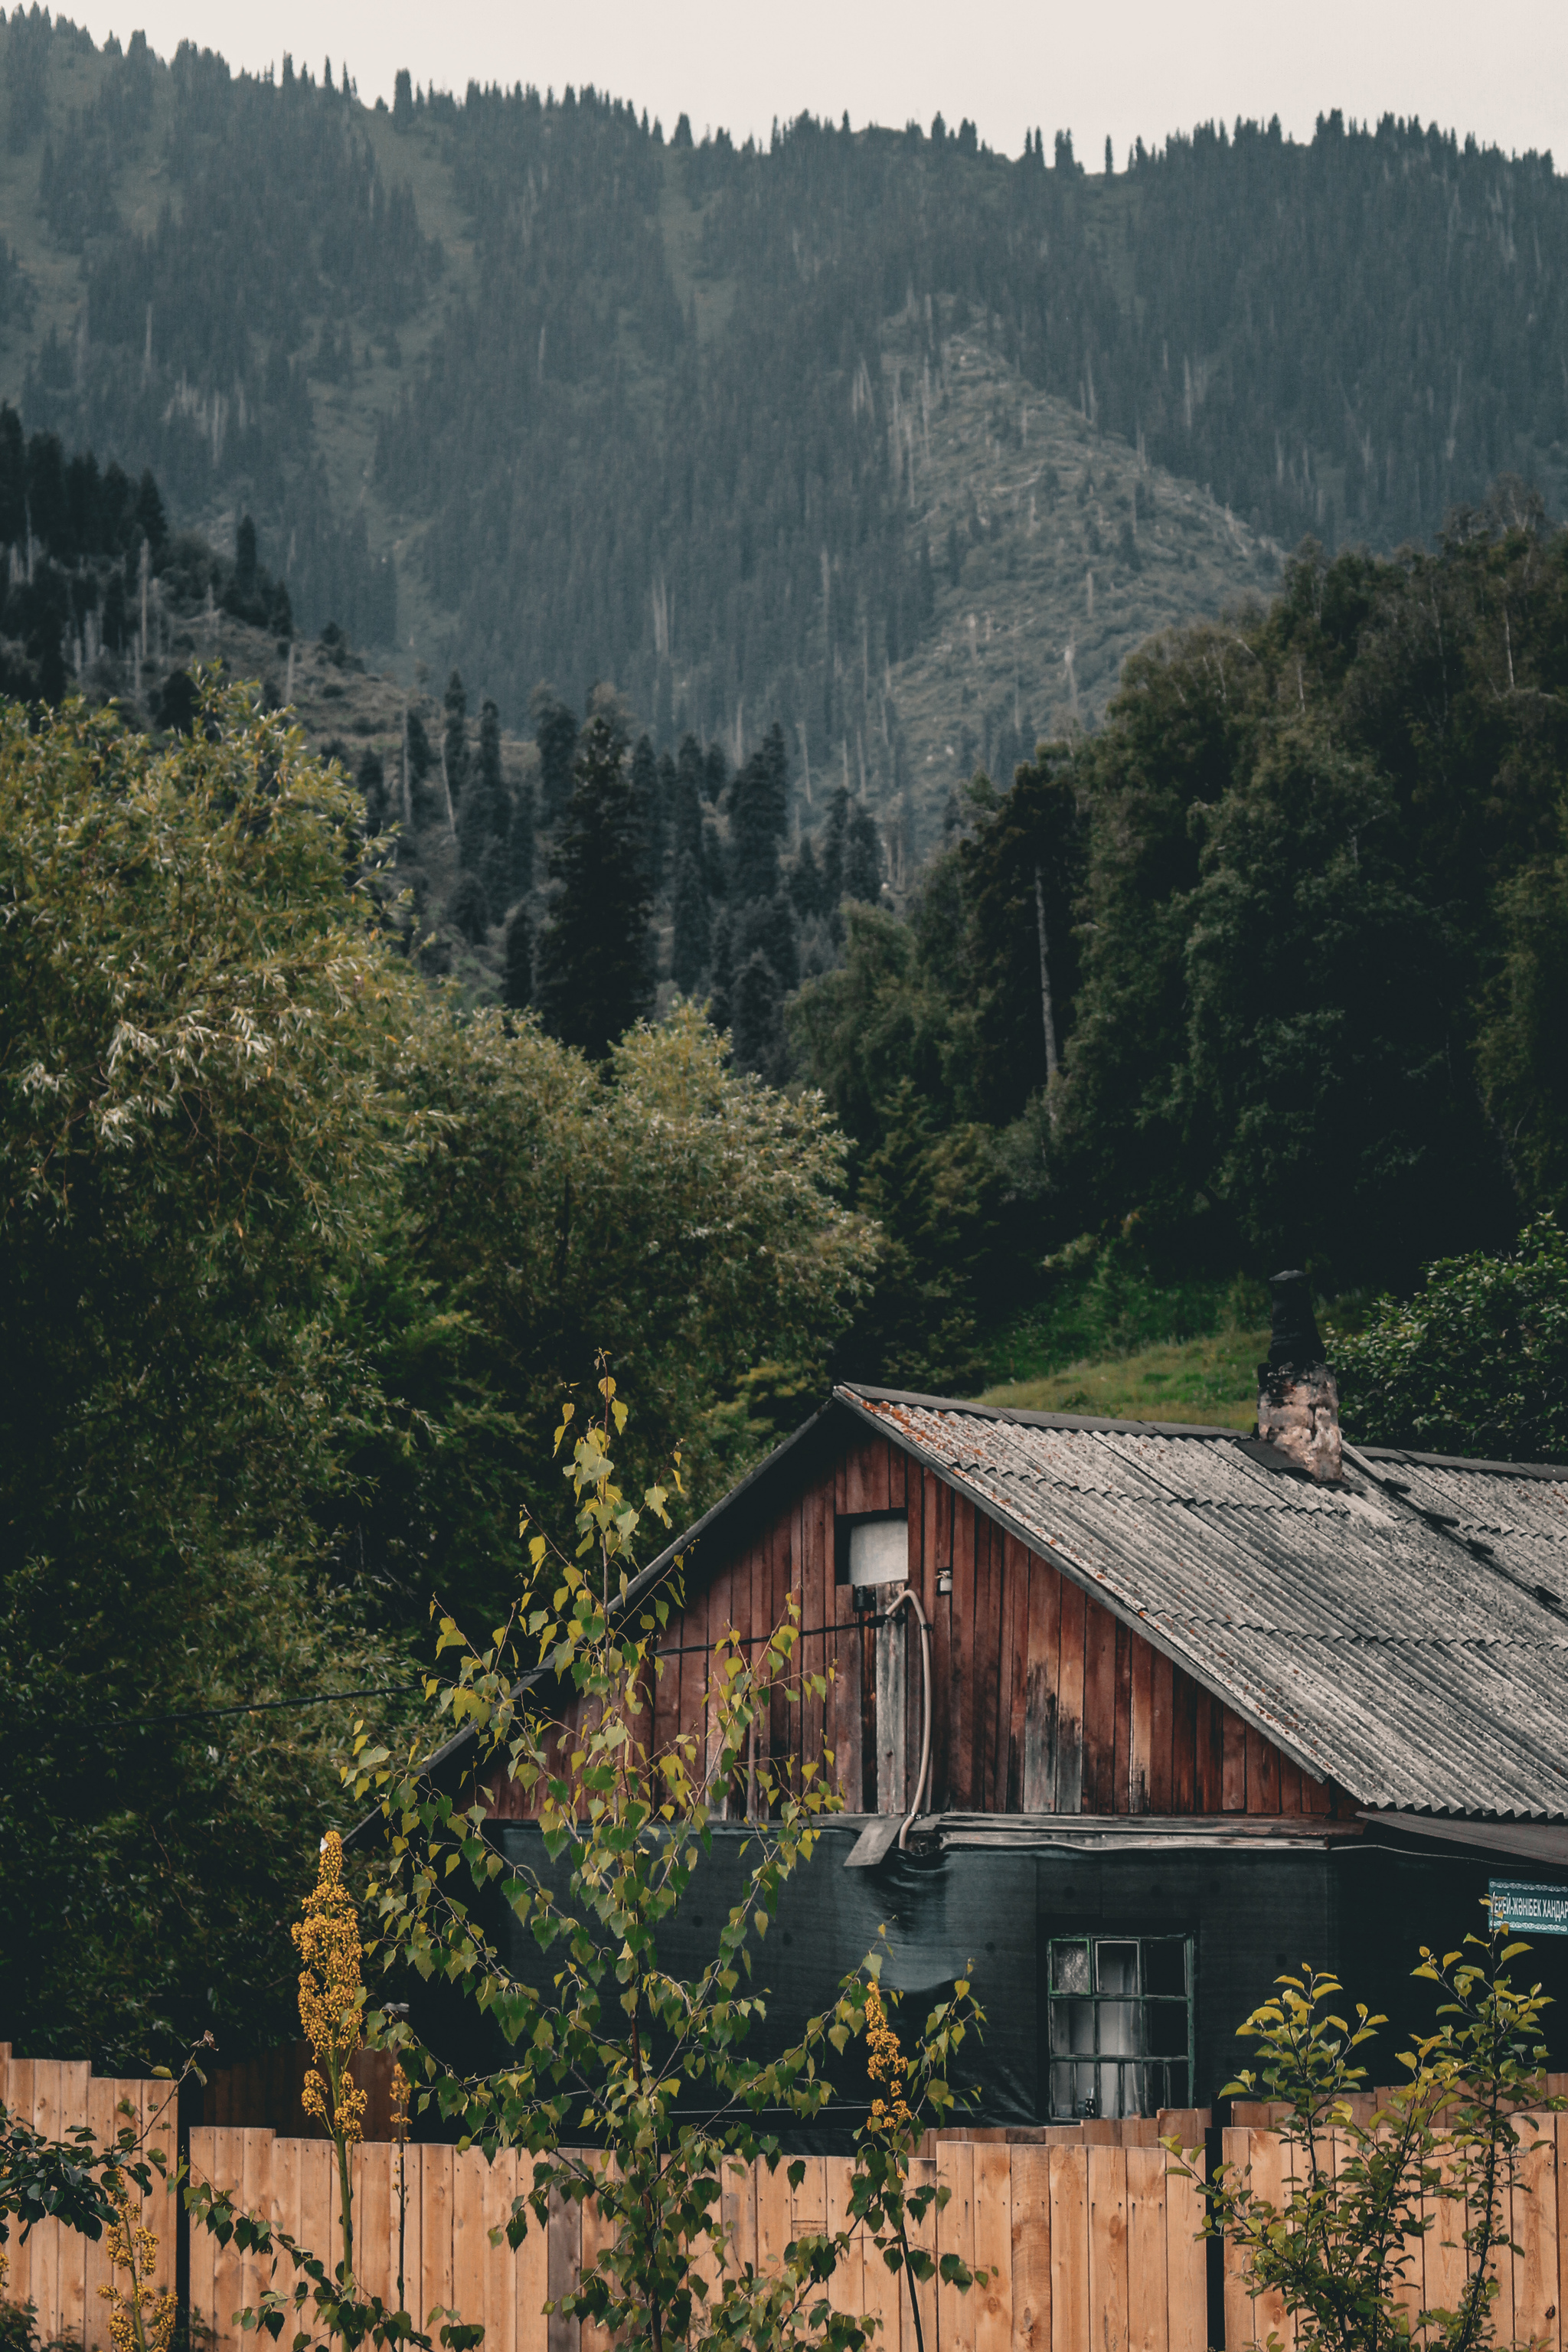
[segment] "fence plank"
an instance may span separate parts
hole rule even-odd
[[[1254,2192],[1268,2200],[1278,2213],[1284,2208],[1289,2190],[1286,2164],[1287,2148],[1279,2133],[1274,2129],[1254,2130],[1248,2135]],[[1273,2287],[1252,2299],[1252,2324],[1256,2341],[1266,2346],[1277,2335],[1287,2352],[1294,2352],[1295,2323],[1286,2310],[1283,2292]]]
[[[243,2339],[234,2319],[242,2301],[243,2259],[232,2238],[227,2245],[219,2247],[216,2257],[214,2289],[216,2352],[237,2352]],[[243,2203],[244,2156],[245,2135],[242,2127],[221,2126],[214,2130],[213,2173],[215,2186],[230,2194],[237,2204]]]
[[[1432,2226],[1426,2231],[1424,2255],[1426,2299],[1428,2308],[1456,2308],[1463,2294],[1466,2272],[1466,2251],[1462,2239],[1467,2217],[1462,2200],[1450,2196],[1442,2196],[1424,2201],[1424,2210],[1432,2217]]]
[[[1562,2341],[1556,2250],[1558,2214],[1555,2116],[1547,2115],[1524,2121],[1521,2129],[1523,2141],[1511,2195],[1511,2236],[1521,2251],[1512,2258],[1513,2340],[1556,2351]]]
[[[989,2273],[986,2287],[974,2290],[976,2352],[1011,2352],[1013,2280],[1012,2150],[1005,2145],[983,2145],[974,2149],[973,2170],[975,2266]]]
[[[1204,2352],[1208,2344],[1206,2240],[1200,2235],[1204,2219],[1204,2204],[1198,2183],[1168,2168],[1165,2182],[1167,2296],[1169,2352]],[[1189,2158],[1200,2179],[1207,2171],[1201,2139]]]
[[[1169,2352],[1169,2282],[1168,2275],[1166,2154],[1156,2146],[1136,2146],[1126,2149],[1127,2206],[1128,2327],[1130,2352]]]
[[[109,2250],[109,2232],[97,2241],[84,2240],[84,2302],[83,2341],[90,2349],[110,2345],[109,2326],[110,2305],[99,2291],[113,2284],[114,2274]],[[119,2121],[116,2111],[121,2084],[112,2078],[93,2078],[88,2084],[84,2119],[97,2147],[105,2147],[113,2144]]]
[[[1051,2338],[1052,2352],[1099,2352],[1092,2343],[1089,2258],[1088,2149],[1056,2145],[1049,2149]]]
[[[822,2235],[826,2226],[826,2159],[819,2155],[795,2160],[804,2162],[804,2171],[799,2185],[791,2190],[791,2238]]]
[[[864,2240],[858,2230],[850,2238],[828,2284],[829,2309],[858,2317],[866,2311]],[[848,2158],[830,2157],[824,2160],[826,2229],[835,2234],[847,2227],[853,2163]]]
[[[1021,2147],[1011,2149],[1012,2274],[1012,2352],[1049,2352],[1051,2331],[1049,2150],[1042,2147]]]
[[[189,2295],[193,2324],[198,2322],[209,2330],[216,2327],[216,2241],[206,2229],[193,2224],[190,2234]],[[214,2184],[216,2126],[194,2126],[190,2135],[190,2162],[193,2178],[196,2182]]]
[[[915,2283],[906,2277],[901,2305],[900,2339],[906,2352],[914,2352],[916,2335],[911,2303],[919,2308],[920,2339],[924,2352],[939,2352],[939,2326],[936,2281],[932,2278]],[[910,2245],[934,2256],[936,2250],[936,2218],[933,2203],[917,2221],[911,2217],[909,2227]],[[937,2169],[934,2157],[911,2158],[908,2170],[908,2186],[910,2191],[937,2186]]]
[[[1226,2352],[1244,2352],[1256,2342],[1254,2315],[1242,2255],[1227,2239],[1224,2250],[1224,2307]],[[1230,2126],[1224,2129],[1222,2142],[1224,2162],[1242,2173],[1247,2172],[1252,2161],[1252,2135],[1249,2128]]]
[[[473,2147],[454,2156],[452,2207],[452,2302],[465,2323],[482,2322],[489,2247],[486,2233],[486,2175],[489,2169],[482,2148]]]
[[[553,2188],[550,2192],[547,2228],[548,2294],[551,2303],[557,2303],[574,2289],[580,2276],[581,2247],[581,2208]],[[555,2311],[548,2316],[546,2341],[549,2352],[580,2352],[580,2330],[578,2323]]]
[[[510,2219],[517,2186],[518,2157],[515,2149],[499,2149],[492,2163],[484,2166],[480,2185],[480,2248],[481,2275],[480,2301],[468,2316],[483,2322],[485,2352],[517,2352],[517,2302],[513,2277],[518,2260],[503,2232]],[[499,2244],[491,2243],[491,2231],[501,2232]]]
[[[754,2168],[731,2162],[725,2166],[721,2180],[721,2209],[724,2234],[724,2266],[727,2271],[742,2274],[748,2264],[755,2266],[757,2256],[756,2184]]]
[[[603,2213],[596,2197],[587,2201],[582,2209],[580,2269],[585,2273],[603,2250],[614,2242],[613,2221]],[[613,2338],[608,2332],[584,2322],[581,2324],[582,2352],[610,2352]],[[717,2279],[717,2261],[710,2257],[702,2263],[702,2273],[708,2281],[710,2294]],[[606,2158],[599,2168],[602,2176],[613,2171],[613,2160]]]
[[[1089,2287],[1096,2340],[1093,2352],[1127,2352],[1129,2301],[1127,2263],[1127,2153],[1122,2147],[1090,2144],[1087,2148]]]
[[[45,2344],[59,2336],[61,2224],[49,2221],[35,2227],[29,2237],[28,2292],[37,2307],[37,2333]],[[33,2074],[32,2122],[35,2129],[49,2139],[60,2137],[62,2062],[56,2060],[36,2060]]]
[[[757,2252],[758,2273],[776,2276],[782,2272],[786,2246],[792,2237],[790,2193],[785,2162],[782,2158],[772,2171],[760,2162],[756,2173],[755,2201]]]
[[[548,2295],[548,2237],[530,2208],[528,2231],[516,2256],[516,2352],[546,2352],[548,2328],[542,2307]],[[517,2195],[526,2198],[531,2193],[534,2178],[532,2158],[521,2151],[517,2158]]]
[[[953,2253],[971,2270],[973,2265],[973,2147],[969,2144],[938,2141],[936,2160],[938,2182],[952,2192],[937,2218],[937,2245],[939,2257]],[[973,2294],[963,2294],[952,2286],[938,2284],[938,2336],[944,2352],[974,2352],[975,2312]]]
[[[452,2222],[455,2153],[450,2147],[427,2145],[421,2147],[421,2300],[425,2308],[415,2315],[425,2326],[437,2306],[450,2307],[453,2302],[452,2281]]]

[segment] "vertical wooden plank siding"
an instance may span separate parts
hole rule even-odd
[[[1030,1557],[1023,1804],[1026,1811],[1049,1811],[1054,1806],[1059,1652],[1061,1578],[1054,1564]]]
[[[1074,1815],[1083,1811],[1083,1712],[1087,1597],[1080,1588],[1063,1577],[1060,1591],[1060,1660],[1057,1717],[1056,1762],[1056,1798],[1053,1811]]]
[[[755,1657],[795,1593],[809,1632],[789,1671],[793,1685],[811,1672],[834,1675],[826,1705],[793,1706],[779,1688],[757,1733],[757,1759],[793,1777],[806,1756],[832,1748],[831,1778],[849,1811],[899,1811],[919,1769],[919,1642],[876,1635],[836,1578],[835,1523],[842,1514],[904,1507],[908,1514],[910,1576],[932,1629],[931,1810],[1190,1816],[1238,1812],[1329,1817],[1335,1793],[1300,1768],[1081,1585],[981,1511],[972,1499],[879,1434],[848,1446],[834,1465],[803,1484],[741,1549],[701,1559],[660,1645],[668,1652],[648,1721],[656,1748],[683,1730],[704,1749],[711,1645],[732,1626]],[[216,2079],[210,2118],[270,2123],[270,2097],[247,2090],[243,2068]],[[500,1785],[488,1792],[493,1811],[508,1819],[538,1808]],[[714,1808],[733,1817],[742,1811],[744,1774],[739,1769]],[[951,1571],[952,1591],[937,1592],[942,1572]]]
[[[1110,1813],[1116,1811],[1114,1780],[1116,1640],[1117,1622],[1106,1610],[1090,1604],[1086,1616],[1084,1687],[1084,1742],[1081,1808],[1084,1812]]]

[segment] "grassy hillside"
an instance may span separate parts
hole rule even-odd
[[[1043,1412],[1192,1423],[1250,1430],[1257,1419],[1257,1365],[1268,1354],[1268,1334],[1267,1328],[1251,1331],[1226,1331],[1208,1338],[1148,1347],[1123,1357],[1076,1362],[1032,1379],[1000,1383],[984,1391],[983,1402]]]

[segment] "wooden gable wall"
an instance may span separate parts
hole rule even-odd
[[[791,1500],[744,1549],[720,1563],[693,1556],[690,1597],[668,1627],[651,1727],[656,1744],[703,1723],[710,1645],[729,1627],[760,1643],[784,1617],[790,1592],[800,1595],[806,1673],[836,1671],[826,1700],[793,1705],[777,1693],[762,1748],[777,1766],[832,1748],[837,1786],[849,1812],[907,1811],[919,1767],[921,1665],[918,1631],[907,1608],[890,1627],[857,1614],[835,1574],[835,1520],[838,1515],[907,1509],[910,1578],[932,1627],[932,1767],[924,1811],[1329,1817],[1354,1809],[1332,1789],[1310,1777],[1089,1594],[890,1441],[869,1433]],[[490,1798],[497,1812],[516,1818],[527,1810],[515,1788],[496,1788]],[[951,1570],[952,1592],[938,1592],[941,1571]]]

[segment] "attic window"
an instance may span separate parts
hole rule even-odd
[[[835,1529],[837,1581],[859,1590],[906,1583],[909,1571],[908,1513],[900,1511],[837,1517]]]
[[[1161,2107],[1190,2106],[1194,2075],[1194,1953],[1190,1937],[1123,1937],[1055,1938],[1048,1943],[1049,2112],[1053,2120],[1155,2115]]]

